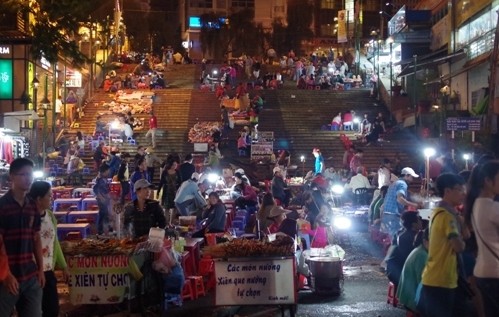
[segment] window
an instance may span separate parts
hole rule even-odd
[[[190,0],[190,7],[193,8],[213,8],[213,0]]]
[[[321,9],[333,9],[335,8],[335,4],[334,0],[321,0]]]
[[[255,6],[255,0],[232,0],[232,7],[243,8],[254,8]]]
[[[274,13],[278,14],[279,13],[284,13],[284,6],[275,6],[274,9]]]
[[[226,0],[216,0],[216,3],[217,9],[224,9],[225,11],[226,7]]]

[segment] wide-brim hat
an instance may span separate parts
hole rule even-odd
[[[268,218],[274,218],[282,214],[284,214],[287,212],[282,207],[278,206],[274,206],[270,211]]]

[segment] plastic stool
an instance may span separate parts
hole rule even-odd
[[[418,314],[409,310],[406,312],[406,317],[420,317],[422,316]]]
[[[196,299],[200,297],[200,296],[204,296],[206,295],[203,278],[202,276],[188,276],[187,279],[191,282],[194,293],[194,295]]]
[[[182,299],[184,300],[188,299],[193,300],[195,299],[195,295],[191,283],[186,281],[184,284],[182,292]]]
[[[242,221],[238,220],[234,220],[231,225],[232,227],[242,231],[243,229],[244,231],[244,225]]]
[[[387,302],[388,304],[392,304],[396,308],[398,304],[398,300],[396,296],[396,286],[391,282],[390,281],[388,287]]]

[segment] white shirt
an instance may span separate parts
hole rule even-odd
[[[473,206],[472,223],[478,246],[478,253],[474,270],[474,276],[482,278],[499,278],[499,249],[499,202],[496,202],[489,198],[477,198]],[[495,255],[488,249],[491,248]],[[482,238],[486,240],[484,244]]]
[[[384,186],[389,186],[390,184],[398,179],[388,168],[384,167],[383,167],[378,170],[378,188],[380,188]]]
[[[352,177],[349,183],[347,185],[346,183],[346,188],[350,188],[351,189],[354,194],[355,192],[355,190],[359,188],[371,188],[371,184],[369,182],[368,178],[362,174],[359,173]]]
[[[41,226],[40,233],[42,249],[43,263],[43,271],[49,271],[54,270],[54,245],[56,232],[54,224],[51,219],[51,216],[46,212],[45,216],[41,217]]]

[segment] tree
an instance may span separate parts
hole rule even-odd
[[[257,25],[253,22],[254,16],[254,10],[245,9],[232,13],[228,18],[216,14],[213,12],[201,15],[200,18],[201,24],[200,41],[204,55],[211,55],[214,59],[219,60],[223,59],[229,52],[238,57],[244,53],[251,55],[261,53],[263,48],[264,38],[264,33],[261,25]]]
[[[282,20],[281,19],[277,19],[272,22],[272,32],[270,37],[269,40],[270,45],[278,52],[286,52],[293,48],[293,47],[289,46],[286,39],[287,37],[287,29]]]
[[[57,1],[43,0],[26,1],[20,0],[3,0],[0,4],[0,11],[5,12],[19,13],[27,18],[30,14],[33,18],[29,27],[32,38],[31,43],[31,53],[36,60],[42,57],[42,56],[52,63],[56,63],[60,54],[72,59],[74,65],[82,65],[87,59],[80,51],[77,43],[74,39],[81,21],[85,21],[91,11],[100,1],[98,0],[61,0]]]
[[[306,39],[312,38],[314,35],[310,27],[312,23],[313,19],[313,5],[310,1],[296,0],[289,0],[288,2],[287,23],[288,21],[287,32],[287,42],[289,46],[293,49],[298,50],[301,46],[302,41]]]

